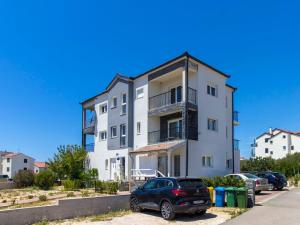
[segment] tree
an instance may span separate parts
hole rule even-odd
[[[17,174],[15,175],[14,180],[15,186],[18,188],[22,188],[32,186],[34,182],[34,175],[32,171],[26,170],[19,170]]]
[[[49,190],[54,185],[56,178],[55,174],[50,170],[49,169],[47,170],[42,171],[37,174],[36,173],[35,180],[35,184],[41,189],[45,190]]]
[[[53,159],[49,159],[49,168],[54,172],[57,174],[58,178],[63,179],[72,179],[70,180],[82,179],[84,175],[85,171],[85,163],[87,155],[87,153],[84,149],[79,146],[75,145],[68,145],[66,146],[62,146],[58,147],[58,151],[59,152],[54,155]]]

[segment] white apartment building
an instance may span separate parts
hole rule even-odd
[[[234,172],[240,172],[240,155],[238,145],[238,141],[234,139],[234,125],[238,125],[237,113],[234,109],[233,98],[236,88],[226,84],[229,76],[194,57],[187,52],[177,57],[135,77],[128,77],[118,74],[114,78],[103,92],[82,102],[82,144],[88,152],[89,160],[89,168],[98,168],[100,180],[127,180],[138,175],[148,175],[160,173],[166,176],[206,176],[223,175]]]
[[[29,170],[33,171],[34,169],[34,159],[31,157],[21,153],[10,153],[12,152],[5,154],[2,155],[2,167],[1,172],[2,170],[2,175],[8,175],[9,178],[13,178],[19,170]]]
[[[274,129],[270,128],[269,131],[264,133],[257,137],[251,147],[252,147],[252,156],[255,157],[271,157],[275,159],[279,159],[284,157],[288,154],[292,154],[298,152],[300,152],[300,132],[294,132],[288,131],[281,129],[277,129],[279,128]]]

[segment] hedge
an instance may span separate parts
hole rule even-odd
[[[216,176],[211,178],[205,177],[201,177],[201,180],[202,178],[204,184],[208,187],[216,187],[220,186],[227,187],[231,186],[234,187],[243,187],[245,186],[245,182],[236,178],[232,177],[222,177]]]

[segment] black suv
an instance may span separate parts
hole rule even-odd
[[[287,186],[287,181],[284,175],[281,174],[277,172],[267,171],[265,172],[256,172],[255,175],[259,177],[264,178],[268,180],[268,182],[271,186],[270,188],[274,190],[274,189],[281,190],[285,187]]]
[[[211,207],[211,202],[209,192],[207,188],[203,183],[201,179],[191,178],[171,178],[157,178],[149,180],[142,186],[138,188],[131,193],[130,200],[130,206],[131,210],[136,212],[141,211],[144,209],[149,209],[153,210],[160,211],[163,218],[169,220],[175,219],[175,213],[198,213],[204,215],[207,209]]]

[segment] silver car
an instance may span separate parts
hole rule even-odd
[[[227,176],[233,177],[237,179],[241,179],[247,182],[247,180],[251,180],[255,182],[255,193],[257,194],[263,191],[269,190],[269,186],[268,181],[267,179],[261,178],[249,173],[239,173],[235,174],[230,174],[225,176],[225,177],[229,177]]]

